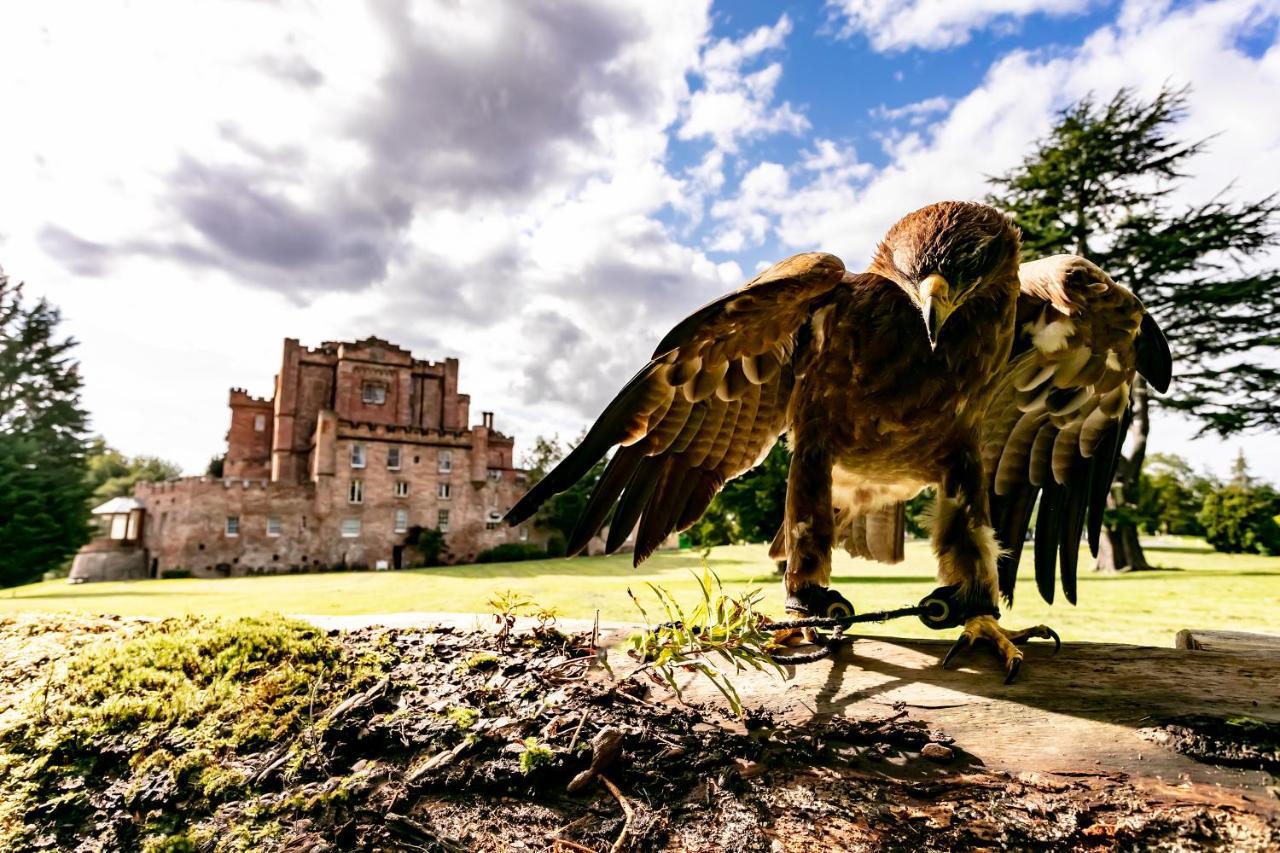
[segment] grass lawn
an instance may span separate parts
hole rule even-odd
[[[598,609],[603,620],[638,621],[639,617],[625,591],[631,586],[649,606],[645,581],[667,586],[683,600],[694,601],[697,586],[689,571],[701,565],[698,552],[659,552],[637,571],[631,569],[629,555],[400,571],[211,579],[176,579],[70,585],[63,581],[52,581],[0,591],[0,614],[34,611],[159,616],[189,613],[233,616],[272,612],[291,614],[347,614],[416,611],[484,612],[491,593],[508,589],[524,593],[568,617],[590,618]],[[1081,557],[1080,606],[1044,604],[1036,592],[1028,553],[1024,558],[1016,605],[1003,619],[1012,628],[1043,622],[1057,628],[1065,640],[1111,641],[1170,646],[1178,629],[1188,627],[1280,633],[1280,558],[1217,554],[1196,539],[1148,543],[1148,556],[1162,570],[1117,576],[1095,576],[1087,552]],[[916,602],[935,587],[933,559],[925,542],[908,543],[906,561],[894,567],[857,560],[837,554],[832,582],[862,611],[897,607]],[[765,589],[767,611],[781,616],[781,586],[763,545],[714,548],[708,561],[730,590]],[[862,626],[861,632],[903,636],[936,636],[913,618],[887,624]]]

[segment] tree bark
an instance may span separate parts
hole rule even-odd
[[[1146,382],[1141,376],[1135,376],[1131,395],[1132,420],[1126,442],[1130,448],[1127,455],[1122,455],[1108,502],[1108,509],[1117,510],[1114,522],[1104,527],[1100,542],[1096,570],[1103,572],[1125,572],[1151,569],[1140,542],[1137,527],[1123,511],[1137,503],[1141,471],[1145,456],[1150,427],[1148,389]]]

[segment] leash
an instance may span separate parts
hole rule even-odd
[[[844,631],[851,625],[876,622],[880,623],[909,616],[917,616],[928,628],[940,630],[958,626],[966,619],[976,615],[991,615],[998,618],[1000,614],[996,607],[970,604],[965,608],[958,599],[959,585],[952,585],[936,589],[916,605],[887,610],[855,614],[850,612],[846,601],[836,608],[830,608],[827,612],[844,611],[844,615],[811,616],[795,619],[762,623],[760,627],[775,631],[817,628],[832,630],[831,635],[820,648],[811,652],[788,654],[769,653],[770,660],[782,665],[798,665],[820,661],[833,655],[843,640]],[[655,633],[663,628],[682,627],[679,622],[667,622],[654,629]]]
[[[786,665],[798,665],[816,662],[829,657],[836,652],[843,640],[844,631],[851,625],[864,623],[883,622],[909,616],[918,616],[927,624],[933,627],[928,616],[945,619],[949,608],[946,602],[930,596],[917,605],[884,611],[878,611],[835,617],[810,617],[781,621],[772,621],[762,627],[778,631],[812,628],[830,629],[832,633],[823,646],[812,652],[787,654],[770,653],[769,657],[776,663]]]

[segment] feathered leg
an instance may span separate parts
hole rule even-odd
[[[790,464],[784,516],[784,533],[788,563],[784,578],[787,594],[793,594],[806,586],[815,585],[824,587],[829,584],[834,530],[834,517],[832,501],[832,463],[829,455],[821,446],[801,445],[794,452]]]
[[[986,475],[977,450],[965,450],[952,460],[939,487],[932,537],[933,547],[939,563],[938,577],[941,586],[957,586],[956,600],[968,615],[963,633],[944,660],[946,666],[960,648],[985,640],[994,645],[1006,671],[1006,684],[1015,679],[1022,665],[1023,654],[1016,646],[1033,637],[1058,639],[1056,633],[1042,625],[1016,632],[1005,631],[999,624],[997,560],[1001,552],[991,524]]]
[[[784,543],[787,562],[784,578],[787,609],[800,615],[828,617],[853,614],[852,605],[840,594],[829,588],[831,569],[831,554],[834,538],[834,515],[832,497],[832,460],[822,443],[804,441],[803,436],[797,435],[789,472],[783,527],[780,535]]]

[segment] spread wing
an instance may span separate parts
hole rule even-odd
[[[1162,331],[1134,295],[1085,258],[1061,254],[1022,265],[1019,271],[1021,285],[1013,354],[999,381],[983,427],[983,459],[991,480],[991,508],[997,538],[1005,549],[998,563],[1001,593],[1011,602],[1023,543],[1039,496],[1035,530],[1034,560],[1037,586],[1044,600],[1053,602],[1056,570],[1060,565],[1063,593],[1075,604],[1077,562],[1081,535],[1087,524],[1090,549],[1096,557],[1104,510],[1130,420],[1130,392],[1137,372],[1159,391],[1166,391],[1171,377],[1171,356]]]
[[[545,500],[575,484],[615,445],[621,445],[608,463],[584,509],[568,545],[568,554],[580,553],[613,511],[606,547],[610,554],[619,548],[639,522],[634,554],[637,566],[673,531],[688,528],[700,517],[725,482],[751,469],[761,461],[787,427],[787,410],[794,380],[792,360],[798,336],[808,323],[814,303],[840,285],[845,269],[833,254],[811,253],[794,256],[771,267],[739,290],[710,303],[679,323],[659,344],[651,361],[632,378],[595,422],[581,443],[506,514],[513,525],[530,517]]]

